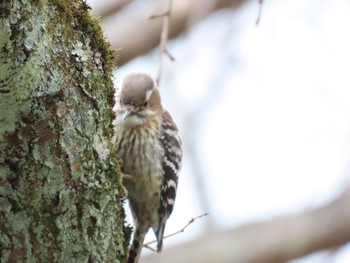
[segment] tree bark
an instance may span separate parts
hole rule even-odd
[[[113,146],[111,145],[114,96],[113,84],[111,80],[113,65],[113,53],[104,39],[99,24],[89,14],[85,2],[78,0],[4,0],[0,2],[0,262],[124,262],[130,231],[124,224],[125,217],[121,199],[120,172],[113,155]]]

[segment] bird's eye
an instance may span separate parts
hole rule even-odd
[[[148,101],[145,101],[143,105],[143,107],[147,107],[148,105]]]

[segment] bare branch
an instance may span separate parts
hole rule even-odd
[[[156,249],[152,248],[149,244],[151,243],[155,243],[157,241],[153,241],[145,244],[143,244],[143,248],[144,247],[154,252],[157,252]]]
[[[190,225],[195,222],[195,220],[199,219],[208,215],[209,215],[209,213],[205,213],[201,215],[193,218],[189,220],[189,221],[183,228],[178,231],[168,235],[164,236],[163,239],[165,239],[176,235],[184,232],[186,228]],[[150,245],[157,242],[157,240],[154,240],[143,244],[144,247],[149,249],[155,252],[157,251],[148,245]]]
[[[103,1],[94,1],[91,3],[92,7],[98,14],[104,18],[108,17],[109,16],[114,15],[124,8],[126,6],[130,4],[133,0],[105,0]]]
[[[209,213],[205,213],[201,215],[193,218],[190,220],[189,221],[183,228],[176,232],[168,235],[163,238],[168,238],[184,232],[186,228],[190,225],[196,221],[194,220],[196,220],[205,216],[209,215]]]
[[[261,17],[262,12],[263,0],[258,0],[258,2],[259,6],[257,19],[255,25],[256,23],[256,26],[260,23]]]
[[[156,18],[162,17],[163,19],[162,29],[161,33],[160,44],[160,52],[158,61],[159,65],[157,81],[158,85],[159,84],[162,72],[162,64],[163,54],[165,54],[169,57],[171,61],[174,61],[174,57],[168,52],[167,45],[169,30],[170,19],[172,4],[172,0],[168,0],[168,4],[166,9],[165,11],[158,14],[153,15],[150,17],[151,19]]]
[[[160,13],[151,15],[150,18],[151,19],[159,18],[162,17],[166,16],[170,16],[170,10],[165,10],[167,11],[164,11]]]
[[[113,20],[103,20],[106,34],[114,49],[119,49],[118,55],[117,65],[121,66],[136,57],[150,51],[159,45],[159,36],[162,31],[162,21],[159,19],[152,19],[147,21],[147,14],[153,13],[157,8],[162,9],[162,6],[158,6],[158,1],[157,3],[146,5],[142,10],[138,9],[127,10],[129,11],[122,14],[122,13]],[[176,37],[186,30],[190,19],[198,9],[198,1],[174,1],[171,9],[170,24],[168,35],[169,39]],[[214,11],[223,8],[239,8],[246,0],[215,0],[213,5],[210,10],[207,10],[195,21],[198,22],[203,19],[209,14]]]
[[[350,212],[349,208],[350,200],[350,189],[345,189],[338,197],[329,203],[317,208],[311,209],[294,215],[282,216],[272,219],[240,226],[224,231],[215,231],[208,232],[197,240],[169,248],[156,257],[147,256],[142,259],[144,263],[153,262],[151,263],[163,262],[165,258],[167,263],[180,262],[199,262],[206,263],[213,262],[214,257],[216,262],[285,262],[289,260],[304,256],[314,252],[326,249],[333,249],[350,242]]]
[[[167,48],[164,50],[164,52],[168,57],[171,61],[175,61],[175,59],[169,52]]]

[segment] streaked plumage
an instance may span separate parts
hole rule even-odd
[[[180,169],[182,156],[181,143],[177,128],[169,113],[162,106],[159,91],[155,82],[151,77],[143,73],[134,73],[125,77],[120,91],[117,112],[117,119],[115,125],[115,141],[118,155],[123,161],[122,171],[125,175],[123,182],[128,192],[128,197],[134,221],[135,228],[134,235],[129,254],[128,263],[138,262],[145,236],[149,229],[153,228],[158,242],[157,247],[158,252],[162,251],[163,238],[166,221],[172,212],[174,205],[178,180],[178,173]]]

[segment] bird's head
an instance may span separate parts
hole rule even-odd
[[[119,99],[118,112],[120,116],[121,121],[127,122],[132,125],[139,125],[145,123],[147,119],[161,113],[162,109],[161,100],[158,88],[156,82],[148,75],[144,73],[133,73],[124,77],[121,88],[119,94]]]

